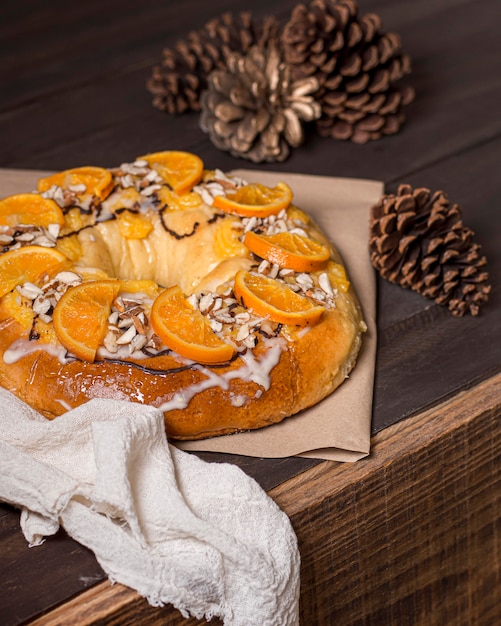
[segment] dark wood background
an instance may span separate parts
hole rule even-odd
[[[165,149],[182,149],[198,153],[209,167],[248,168],[383,180],[391,192],[402,182],[446,191],[452,201],[461,204],[465,223],[472,228],[487,257],[493,291],[480,316],[457,318],[418,295],[378,279],[378,349],[372,433],[426,409],[495,374],[500,368],[501,311],[499,281],[501,271],[500,230],[501,176],[501,3],[497,0],[359,0],[361,13],[377,12],[383,21],[383,30],[398,32],[413,62],[411,81],[416,90],[416,99],[407,109],[407,122],[398,134],[363,146],[312,135],[285,163],[257,166],[217,150],[198,126],[198,113],[172,117],[154,109],[145,85],[153,66],[159,62],[162,50],[223,11],[251,10],[256,17],[272,13],[284,21],[296,3],[291,1],[195,0],[92,0],[71,4],[63,0],[2,2],[0,17],[0,168],[64,169],[85,164],[113,166],[143,153]],[[61,533],[39,548],[28,550],[18,527],[18,514],[8,506],[0,506],[0,622],[18,625],[102,579],[103,575],[92,555]],[[235,462],[268,489],[298,474],[316,462],[302,459],[269,460],[205,454],[202,458]]]

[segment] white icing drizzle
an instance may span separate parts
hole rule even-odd
[[[45,343],[40,343],[36,341],[31,341],[25,338],[20,338],[15,340],[4,353],[3,358],[4,362],[9,365],[13,364],[22,358],[42,349],[58,359],[60,363],[64,365],[72,359],[67,358],[67,351],[61,344]]]
[[[59,403],[66,411],[70,411],[72,408],[64,399],[56,398],[55,397],[55,401]]]
[[[244,364],[243,366],[220,374],[201,365],[195,367],[207,377],[203,380],[175,394],[172,399],[158,407],[164,412],[177,409],[183,409],[187,407],[191,399],[198,393],[210,388],[219,386],[224,390],[228,390],[230,381],[238,378],[248,382],[252,381],[264,388],[265,390],[269,389],[271,383],[270,376],[271,371],[279,361],[282,348],[280,341],[274,341],[261,360],[257,360],[250,350],[240,356]],[[234,406],[241,406],[240,403]]]
[[[231,394],[230,399],[232,406],[237,407],[237,408],[242,406],[246,403],[247,399],[247,397],[243,395],[237,395]]]
[[[304,326],[304,327],[296,331],[297,337],[298,339],[302,339],[311,329],[311,326]]]
[[[280,342],[276,341],[274,345],[268,349],[263,359],[259,361],[254,357],[253,352],[249,350],[240,357],[245,364],[245,368],[241,368],[246,372],[243,376],[237,375],[240,370],[235,370],[232,372],[228,372],[228,374],[235,374],[230,378],[242,378],[254,382],[262,387],[267,391],[271,385],[270,374],[271,370],[278,364],[280,358],[281,348]]]
[[[254,355],[250,349],[240,355],[243,366],[225,372],[219,373],[199,364],[193,363],[193,367],[205,375],[205,379],[177,393],[168,401],[157,407],[164,412],[186,408],[193,397],[204,390],[219,386],[224,390],[229,390],[231,380],[238,379],[258,384],[262,389],[257,390],[255,397],[260,398],[264,390],[268,390],[271,384],[270,373],[279,361],[284,342],[279,339],[267,340],[268,348],[263,357],[259,361]],[[63,365],[73,360],[67,356],[67,352],[62,345],[41,343],[23,338],[19,338],[4,352],[3,359],[6,364],[13,364],[22,358],[39,350],[43,350],[55,357]],[[236,407],[242,407],[249,399],[243,395],[230,394],[230,403]],[[56,399],[68,411],[71,407],[62,399]],[[100,348],[100,356],[104,358],[106,351]],[[110,356],[117,358],[116,354]],[[185,363],[191,364],[190,360]],[[141,401],[140,397],[136,398]]]
[[[273,368],[278,364],[283,344],[282,340],[276,339],[268,342],[268,348],[263,358],[259,361],[249,349],[238,357],[244,362],[241,367],[221,373],[211,370],[200,364],[193,364],[193,367],[205,375],[205,379],[175,394],[171,400],[162,404],[159,408],[165,412],[172,410],[186,408],[193,397],[204,390],[215,387],[220,387],[224,390],[229,390],[230,380],[241,379],[247,382],[254,382],[265,390],[269,389],[271,383],[270,374]],[[4,352],[3,359],[6,364],[13,364],[22,358],[36,351],[43,350],[56,357],[63,366],[71,360],[67,356],[67,352],[63,346],[54,344],[40,343],[23,338],[19,338]],[[232,395],[230,400],[233,406],[238,407],[243,406],[248,398],[243,396]],[[107,356],[105,349],[100,348],[99,353],[101,357]],[[68,408],[63,400],[58,400],[67,410]],[[255,397],[262,396],[262,391],[258,390]],[[108,356],[117,358],[116,354]]]
[[[194,369],[200,369],[203,373],[207,375],[206,379],[183,390],[175,394],[171,400],[163,404],[159,408],[164,412],[176,409],[183,409],[187,407],[190,401],[197,393],[213,387],[220,386],[227,391],[229,384],[225,377],[209,370],[202,366],[197,365]]]

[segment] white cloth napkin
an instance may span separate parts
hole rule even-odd
[[[158,410],[132,403],[109,400],[93,400],[51,422],[0,387],[0,499],[21,508],[21,524],[24,535],[31,545],[36,545],[63,526],[69,535],[92,550],[109,578],[135,589],[153,605],[173,604],[186,617],[207,618],[220,617],[225,625],[264,626],[298,624],[299,556],[296,537],[288,518],[254,480],[232,464],[207,463],[170,445],[165,437],[162,414]]]

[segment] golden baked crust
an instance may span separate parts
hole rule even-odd
[[[220,365],[205,365],[186,360],[158,344],[158,337],[150,338],[150,349],[131,351],[126,344],[114,353],[103,345],[93,363],[74,358],[58,344],[50,319],[36,325],[37,315],[26,315],[30,303],[19,289],[5,295],[0,302],[0,383],[50,419],[94,397],[125,399],[160,407],[164,412],[167,435],[175,439],[196,439],[269,426],[318,402],[336,389],[354,366],[364,327],[358,302],[334,246],[330,243],[331,259],[327,267],[310,275],[305,286],[294,272],[282,278],[316,302],[321,300],[326,309],[319,323],[301,328],[269,322],[256,323],[247,337],[236,339],[242,324],[223,322],[224,330],[238,348],[235,359]],[[159,189],[138,205],[138,195],[120,185],[124,170],[114,170],[115,190],[101,203],[99,220],[78,209],[65,207],[66,221],[55,246],[71,259],[71,272],[81,272],[85,280],[92,280],[94,272],[126,280],[150,280],[165,287],[178,283],[200,310],[202,296],[232,298],[232,281],[237,270],[271,271],[241,243],[243,230],[252,227],[250,219],[221,213],[207,203],[207,193],[218,179],[228,186],[231,179],[221,173],[207,172],[195,190],[179,197],[158,181]],[[281,219],[319,241],[327,241],[319,228],[301,211],[291,206]],[[143,293],[141,282],[131,297],[147,308],[154,295]],[[269,228],[274,218],[261,220],[260,229]],[[140,238],[130,235],[141,230]],[[147,221],[153,228],[143,228]]]

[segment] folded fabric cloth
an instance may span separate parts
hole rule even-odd
[[[205,462],[169,444],[165,436],[162,414],[154,408],[121,401],[93,400],[51,422],[0,387],[0,499],[21,508],[21,528],[30,545],[37,545],[62,526],[71,537],[91,549],[109,578],[135,589],[153,605],[173,604],[184,616],[210,619],[217,615],[225,624],[239,626],[298,625],[299,557],[296,537],[288,518],[254,480],[235,466]]]

